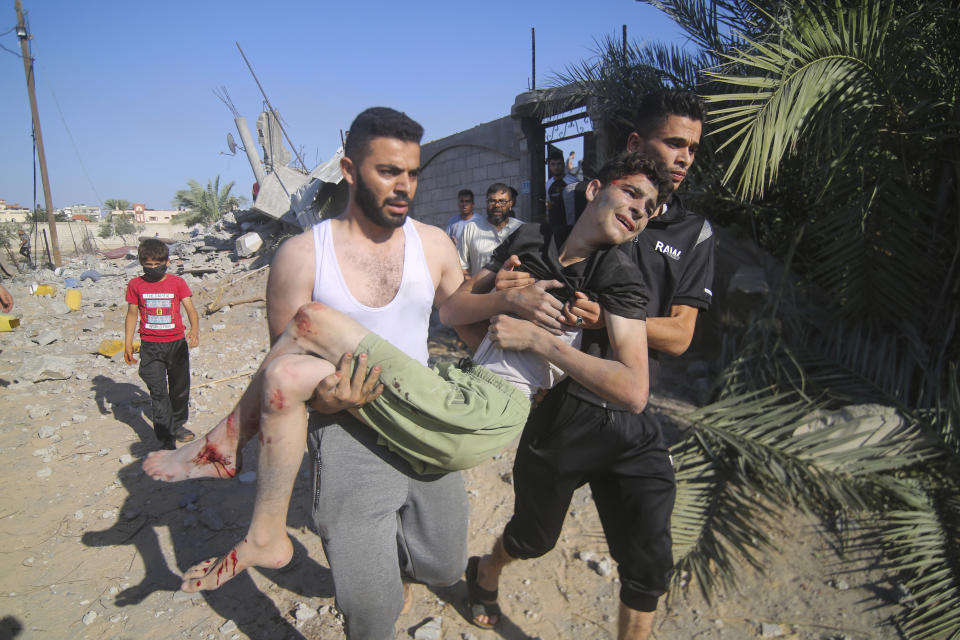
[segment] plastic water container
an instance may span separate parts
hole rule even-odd
[[[65,296],[65,304],[72,310],[78,310],[81,308],[82,300],[82,292],[78,289],[67,289]]]
[[[31,291],[34,295],[41,296],[51,296],[55,295],[56,291],[56,287],[51,284],[38,284],[34,283],[36,284],[31,285]]]
[[[4,314],[0,313],[0,332],[8,332],[20,326],[20,322],[19,318],[10,314]]]

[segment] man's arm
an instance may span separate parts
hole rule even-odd
[[[464,282],[459,288],[440,308],[440,319],[445,324],[453,326],[470,324],[488,319],[497,314],[510,313],[531,321],[554,333],[559,333],[562,328],[560,323],[562,303],[547,292],[549,289],[561,287],[562,283],[556,280],[539,281],[529,287],[515,287],[495,291],[496,273],[483,268],[472,280]]]
[[[528,322],[505,316],[497,316],[491,321],[490,334],[492,341],[502,348],[510,350],[531,350],[563,370],[569,376],[601,397],[616,403],[635,413],[640,413],[645,408],[649,393],[649,372],[648,368],[646,330],[644,321],[604,313],[609,338],[615,360],[608,360],[586,354]]]
[[[190,329],[186,335],[189,348],[196,348],[199,344],[199,321],[197,312],[192,302],[192,297],[187,296],[181,300],[181,305],[186,312],[190,323]]]
[[[675,356],[682,355],[691,344],[695,329],[698,312],[698,308],[685,305],[673,305],[670,309],[670,317],[651,317],[647,319],[647,337],[650,348]]]
[[[271,346],[277,341],[299,308],[312,301],[315,270],[314,250],[312,233],[308,231],[288,239],[282,244],[272,262],[266,290],[267,315]],[[379,395],[379,368],[368,377],[366,367],[358,366],[351,376],[352,360],[345,355],[338,364],[338,370],[320,382],[308,406],[322,413],[330,414],[365,404]],[[267,364],[266,358],[261,367]]]

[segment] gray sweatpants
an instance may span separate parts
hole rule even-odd
[[[432,586],[448,586],[458,582],[466,563],[467,500],[460,473],[421,476],[413,473],[406,461],[376,443],[376,433],[348,415],[326,416],[311,414],[309,442],[314,468],[313,515],[333,575],[336,603],[345,620],[347,637],[353,640],[389,640],[395,638],[395,624],[403,603],[402,580],[406,578]]]

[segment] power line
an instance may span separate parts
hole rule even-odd
[[[95,186],[86,168],[78,148],[71,131],[66,121],[52,87],[49,83],[46,83],[57,109],[59,115],[69,138],[85,177],[94,193],[100,206],[103,206],[103,200]]]

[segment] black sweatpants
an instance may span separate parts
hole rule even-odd
[[[190,384],[189,349],[185,338],[170,342],[154,342],[142,341],[140,348],[139,374],[149,390],[152,402],[154,431],[157,439],[164,443],[173,442],[175,430],[187,423]]]
[[[515,512],[504,531],[504,546],[510,556],[518,559],[539,557],[554,548],[574,491],[580,486],[589,482],[612,557],[617,562],[621,581],[620,600],[630,608],[641,611],[655,611],[658,598],[666,591],[672,571],[672,547],[669,524],[676,491],[673,467],[658,424],[652,417],[607,409],[566,394],[564,384],[553,390],[531,414],[522,434],[514,465]]]

